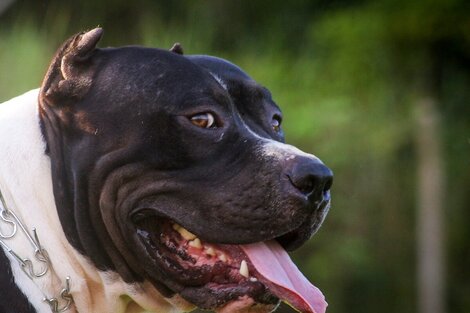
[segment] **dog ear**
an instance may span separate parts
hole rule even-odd
[[[174,53],[181,55],[185,54],[184,53],[183,48],[180,43],[175,43],[169,50]]]
[[[84,95],[91,85],[93,70],[93,56],[96,51],[96,45],[102,37],[103,31],[101,28],[96,28],[87,32],[82,32],[75,35],[68,39],[57,52],[50,65],[41,87],[40,96],[44,101],[51,105],[63,105],[67,99],[77,99]]]

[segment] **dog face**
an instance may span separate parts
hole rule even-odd
[[[285,261],[280,243],[286,250],[298,247],[318,229],[329,207],[332,173],[319,159],[284,143],[281,125],[282,114],[268,92],[237,67],[221,59],[198,56],[187,57],[165,50],[136,47],[95,49],[103,31],[96,29],[75,36],[65,43],[53,60],[40,91],[40,112],[42,125],[52,163],[54,194],[60,219],[67,238],[74,247],[91,259],[98,268],[115,270],[129,283],[148,279],[167,297],[177,292],[194,304],[207,309],[223,308],[228,312],[247,311],[255,303],[261,303],[260,311],[271,310],[281,297],[302,311],[311,312],[314,305],[301,299],[303,293],[276,280],[276,274],[267,273],[258,257],[276,258],[281,263]]]

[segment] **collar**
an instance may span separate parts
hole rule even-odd
[[[7,207],[6,202],[0,190],[0,218],[4,223],[9,225],[10,233],[3,233],[0,229],[0,244],[18,263],[20,267],[28,278],[34,281],[35,279],[40,278],[53,271],[52,264],[50,260],[48,252],[42,247],[36,229],[32,227],[33,237],[16,214]],[[70,293],[70,278],[68,275],[65,280],[65,287],[58,293],[59,297],[48,298],[45,294],[43,300],[43,301],[49,304],[52,313],[60,313],[68,311],[73,303],[73,299]],[[19,256],[7,243],[8,240],[22,233],[31,244],[34,251],[34,262],[30,259]],[[39,264],[40,270],[36,270],[35,266]]]

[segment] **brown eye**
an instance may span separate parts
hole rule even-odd
[[[215,120],[214,115],[208,112],[204,113],[197,114],[191,117],[190,120],[194,125],[203,128],[216,128]]]
[[[273,129],[275,132],[279,132],[281,129],[281,125],[282,119],[279,115],[275,115],[272,120],[271,124]]]

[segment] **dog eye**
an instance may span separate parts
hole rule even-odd
[[[216,128],[217,126],[215,122],[215,119],[213,114],[208,112],[203,113],[197,114],[191,117],[190,118],[191,123],[195,125],[196,126],[203,128]]]
[[[275,132],[279,132],[281,129],[282,117],[276,114],[275,116],[274,114],[272,121],[271,120],[271,125],[273,129]]]

